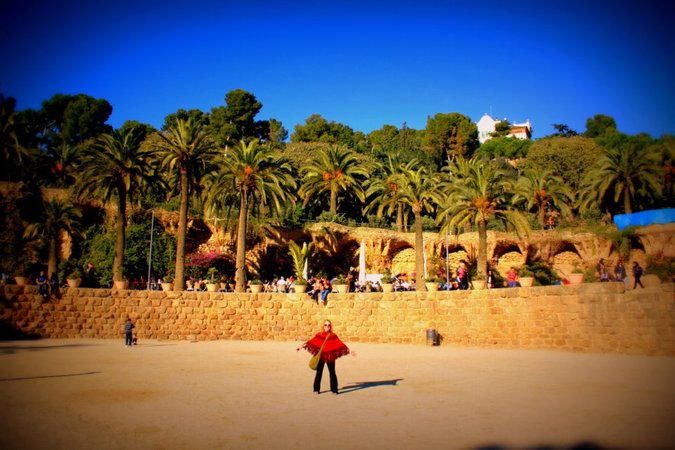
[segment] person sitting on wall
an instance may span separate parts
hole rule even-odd
[[[44,300],[49,300],[49,290],[48,281],[46,276],[44,270],[41,270],[37,278],[36,279],[36,283],[38,287],[39,294],[43,296]]]
[[[508,287],[517,287],[517,280],[518,278],[517,273],[514,267],[511,267],[507,273],[507,277]]]

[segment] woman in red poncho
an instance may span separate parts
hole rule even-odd
[[[313,355],[317,354],[323,344],[323,348],[320,360],[317,367],[313,387],[313,391],[318,394],[320,393],[320,387],[324,365],[328,366],[330,378],[330,388],[332,393],[338,395],[338,382],[335,370],[335,360],[340,357],[350,353],[349,349],[338,337],[332,330],[332,325],[330,320],[323,321],[323,331],[319,332],[310,340],[306,342],[296,350],[304,348]]]

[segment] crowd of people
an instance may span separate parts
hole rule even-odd
[[[335,288],[339,277],[313,276],[306,283],[306,293],[314,302],[326,304],[330,292],[336,292]],[[596,280],[603,282],[616,281],[625,283],[629,288],[631,279],[622,259],[618,260],[611,271],[602,257],[595,267]],[[466,290],[474,288],[466,262],[462,261],[447,280],[438,282],[438,290]],[[200,278],[188,277],[185,281],[185,291],[208,291],[207,285],[215,284],[215,292],[235,292],[235,281],[231,278],[222,277],[216,281]],[[359,280],[355,270],[350,270],[341,284],[347,284],[347,292],[383,292],[381,279]],[[43,269],[34,279],[39,293],[46,301],[51,297],[61,297],[58,275],[54,272],[48,277]],[[293,276],[281,276],[262,282],[262,288],[264,293],[295,293],[297,278]],[[130,281],[128,288],[140,290],[162,290],[162,285],[166,283],[166,279],[150,277],[149,282],[142,276],[138,279]],[[415,279],[404,272],[393,277],[393,291],[416,291]],[[93,264],[88,263],[82,277],[81,288],[99,288],[100,284]],[[644,270],[637,261],[633,261],[631,272],[634,290],[637,286],[644,287],[641,280]],[[505,287],[519,287],[518,271],[512,266],[507,272],[505,278]],[[498,287],[493,270],[487,270],[486,288]],[[2,274],[3,283],[7,282],[7,274]],[[247,284],[247,291],[250,291],[251,279]],[[567,280],[560,280],[561,285]]]

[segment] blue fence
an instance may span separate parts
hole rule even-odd
[[[667,208],[669,209],[650,210],[629,214],[616,215],[613,219],[619,230],[634,226],[645,226],[653,224],[663,224],[675,222],[675,208]]]

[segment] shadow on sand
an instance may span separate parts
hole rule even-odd
[[[582,442],[569,446],[540,445],[526,448],[520,450],[622,450],[615,447],[605,447],[589,441],[587,442]],[[488,445],[479,447],[473,450],[515,450],[513,447],[509,447],[498,445]]]
[[[55,349],[70,348],[85,347],[96,346],[91,344],[81,344],[76,344],[49,345],[40,346],[40,345],[27,346],[23,345],[0,345],[0,353],[11,354],[23,351],[42,351]]]
[[[360,382],[352,383],[340,389],[340,394],[343,394],[359,390],[376,387],[383,386],[396,386],[398,382],[404,380],[401,378],[397,379],[378,381],[372,381]]]
[[[83,376],[103,373],[95,371],[95,372],[74,373],[70,374],[47,375],[39,376],[26,377],[4,378],[0,378],[0,382],[15,381],[19,381],[41,379],[57,378]]]

